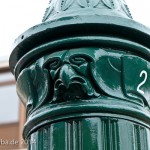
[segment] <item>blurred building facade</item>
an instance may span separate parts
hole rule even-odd
[[[0,59],[0,149],[6,149],[4,150],[11,149],[21,149],[26,147],[26,142],[22,139],[22,135],[23,125],[25,121],[25,109],[18,99],[18,97],[16,93],[15,80],[9,69],[8,60],[3,57],[1,58]]]

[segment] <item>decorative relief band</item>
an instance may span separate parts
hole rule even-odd
[[[86,11],[86,13],[83,14],[89,14],[93,12],[95,8],[95,10],[99,11],[99,15],[100,13],[101,15],[100,10],[105,10],[103,11],[110,10],[115,11],[129,18],[133,18],[132,17],[128,8],[124,0],[50,0],[49,5],[49,6],[46,10],[45,14],[43,18],[43,22],[58,16],[61,15],[65,17],[66,16],[70,14],[73,16],[76,15],[81,15],[83,11]],[[93,10],[90,10],[91,9]]]
[[[95,98],[100,98],[105,96],[119,99],[125,101],[140,105],[143,107],[149,107],[149,86],[150,80],[148,77],[143,85],[139,89],[144,92],[141,92],[137,89],[142,82],[142,78],[140,77],[140,73],[143,69],[149,76],[150,72],[150,64],[146,61],[136,56],[136,57],[125,52],[111,50],[111,49],[85,48],[80,48],[78,49],[61,51],[48,55],[46,55],[39,59],[34,63],[22,71],[17,81],[17,90],[18,94],[27,107],[27,114],[30,114],[31,112],[44,105],[51,105],[71,101],[87,100],[91,100]]]

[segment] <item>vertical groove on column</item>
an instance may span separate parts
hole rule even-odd
[[[43,145],[43,150],[48,150],[49,149],[48,146],[48,141],[49,143],[48,136],[49,138],[48,133],[48,128],[44,128],[42,132],[41,130],[42,134],[42,139],[41,137],[42,141],[42,144],[40,145]]]
[[[141,150],[140,137],[139,139],[140,135],[140,130],[138,125],[135,125],[134,128],[134,149],[137,150]]]
[[[38,149],[42,149],[42,148],[41,145],[42,147],[41,143],[42,145],[42,140],[40,139],[42,139],[40,130],[38,131],[37,132],[36,145],[37,150]]]
[[[147,150],[150,150],[150,141],[148,141],[150,138],[150,129],[146,129],[147,135],[147,141],[148,145],[147,146]]]
[[[82,150],[82,124],[80,120],[78,123],[77,129],[78,131],[78,149],[81,150]]]
[[[146,131],[143,127],[136,125],[135,124],[134,128],[135,142],[134,140],[135,146],[135,150],[148,150],[148,145],[147,147],[148,144],[146,138],[147,140],[147,135]]]
[[[69,123],[67,123],[67,132],[66,130],[67,134],[67,138],[66,136],[67,140],[67,150],[73,150],[71,149],[72,147],[71,133],[71,124]]]
[[[37,132],[39,131],[36,132],[32,134],[29,142],[31,146],[30,147],[31,150],[35,150],[38,149],[37,142]]]
[[[66,129],[67,133],[67,138],[66,136],[67,140],[67,150],[81,150],[81,142],[82,144],[81,139],[82,141],[81,136],[81,128],[80,124],[81,125],[79,121],[71,121],[66,123],[67,125],[67,131]]]
[[[48,142],[47,145],[48,143],[47,148],[50,150],[51,139],[52,137],[51,136],[51,132],[50,134],[51,130],[51,126],[50,124],[47,128],[47,133],[48,139],[47,137]]]
[[[119,132],[118,124],[118,120],[116,120],[112,122],[112,140],[113,146],[113,150],[120,150],[120,145]]]
[[[107,150],[107,145],[108,147],[107,142],[108,144],[107,139],[107,134],[106,121],[104,119],[102,122],[102,135],[103,143],[102,141],[103,145],[103,150]]]
[[[120,150],[120,146],[119,133],[118,124],[118,120],[115,119],[114,121],[114,119],[110,120],[109,118],[109,121],[107,117],[106,119],[103,119],[102,122],[102,127],[101,131],[102,131],[103,146],[103,150]]]
[[[73,138],[72,136],[73,142],[73,149],[71,150],[78,150],[78,143],[79,145],[78,138],[78,129],[77,131],[78,122],[74,121],[72,123],[72,128]]]
[[[50,150],[53,150],[53,126],[51,124],[49,127],[49,134],[48,134],[50,138],[48,139],[50,139],[49,144],[49,146]]]

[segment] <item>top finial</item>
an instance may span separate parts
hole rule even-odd
[[[88,15],[94,15],[92,14],[99,15],[106,15],[119,16],[127,18],[132,18],[132,17],[128,8],[125,1],[123,0],[50,0],[49,5],[49,6],[46,10],[45,14],[43,18],[43,22],[50,20],[57,19],[63,17],[71,16]]]

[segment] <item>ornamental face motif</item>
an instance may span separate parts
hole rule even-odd
[[[126,52],[109,49],[97,48],[79,48],[77,49],[65,50],[46,55],[39,59],[31,65],[24,69],[20,74],[17,81],[17,88],[18,94],[22,100],[27,106],[27,110],[28,114],[29,114],[36,109],[41,106],[47,104],[52,105],[58,103],[62,103],[74,101],[93,100],[95,99],[100,100],[105,97],[116,98],[121,101],[126,101],[140,105],[144,107],[149,107],[149,84],[149,79],[145,79],[144,86],[140,86],[141,80],[139,76],[143,69],[145,70],[141,75],[141,77],[145,75],[145,72],[147,73],[148,65],[150,69],[150,64],[146,61],[141,58],[137,57]],[[137,68],[137,64],[141,64],[142,68]],[[133,74],[130,72],[131,68],[134,68]]]
[[[93,60],[93,58],[85,53],[82,53],[87,49],[83,49],[81,54],[76,53],[76,51],[64,51],[47,56],[43,59],[45,59],[44,68],[46,68],[49,72],[49,76],[50,74],[53,84],[54,92],[52,100],[52,104],[54,102],[63,102],[71,100],[89,99],[92,97],[97,97],[100,95],[95,91],[94,86],[91,80],[90,74],[90,66]]]

